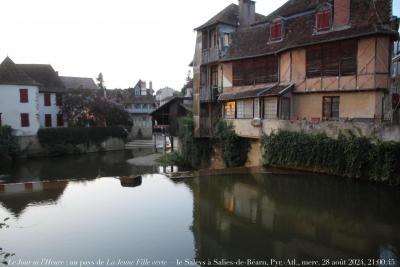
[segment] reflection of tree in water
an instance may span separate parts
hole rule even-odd
[[[232,176],[204,177],[186,182],[193,191],[194,199],[194,215],[193,230],[196,243],[196,259],[201,260],[212,258],[245,259],[289,258],[306,259],[327,257],[332,259],[354,257],[379,258],[382,247],[389,244],[393,247],[400,247],[400,237],[399,230],[400,220],[396,205],[399,201],[398,189],[372,184],[366,184],[309,175],[292,177],[285,175],[236,175]]]
[[[4,265],[8,265],[9,259],[15,255],[15,253],[12,253],[4,251],[2,247],[0,247],[0,263]],[[4,218],[0,223],[0,230],[4,228],[9,228],[9,224],[8,226],[7,222],[9,218],[10,217]]]
[[[146,150],[137,150],[133,151],[119,151],[68,156],[52,158],[45,158],[28,160],[25,162],[20,162],[15,164],[9,168],[3,171],[11,175],[7,182],[15,182],[41,180],[79,179],[94,179],[98,177],[104,177],[125,176],[135,174],[140,174],[153,173],[157,172],[156,167],[150,166],[134,166],[127,163],[125,160],[148,153],[150,152]]]
[[[45,184],[43,190],[39,191],[26,192],[14,193],[0,193],[0,201],[1,205],[5,208],[17,218],[21,215],[28,206],[37,205],[44,205],[55,204],[63,194],[69,182],[63,181],[58,181],[56,182],[50,182]]]

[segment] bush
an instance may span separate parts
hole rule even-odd
[[[179,139],[181,143],[181,148],[179,152],[181,157],[182,161],[180,166],[184,167],[197,168],[209,165],[212,153],[213,141],[209,139],[194,138],[194,128],[193,117],[189,115],[189,116],[180,119],[178,125],[179,125],[178,134]]]
[[[81,144],[88,146],[92,144],[95,145],[100,146],[101,143],[111,137],[118,138],[127,139],[128,133],[124,128],[120,127],[90,127],[88,128],[50,128],[40,129],[38,132],[38,138],[41,145],[49,150],[50,154],[55,155],[59,155],[75,153],[79,153],[81,151],[76,147]]]
[[[5,161],[9,161],[13,158],[17,156],[19,149],[19,148],[16,137],[15,138],[12,134],[12,128],[9,126],[0,126],[0,160],[1,162]]]
[[[227,167],[234,167],[243,166],[247,159],[247,155],[250,147],[250,143],[248,139],[239,137],[235,132],[232,124],[226,122],[226,121],[221,120],[216,123],[215,128],[215,138],[217,142],[221,149],[223,160]]]
[[[340,176],[355,178],[363,178],[371,180],[385,182],[391,184],[400,184],[400,144],[393,142],[379,142],[375,144],[365,137],[358,137],[352,136],[348,137],[341,135],[336,139],[329,138],[324,134],[312,135],[286,131],[278,131],[277,133],[273,133],[268,136],[264,136],[262,141],[263,149],[263,156],[264,164],[268,165],[286,167],[298,167]]]

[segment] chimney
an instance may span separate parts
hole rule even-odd
[[[255,22],[255,2],[251,0],[239,0],[239,26],[241,27],[245,26],[243,27],[249,26]]]
[[[152,82],[151,80],[149,83],[149,89],[152,90],[153,89]]]
[[[335,27],[339,27],[344,26],[348,24],[350,19],[350,0],[334,0],[334,25]]]

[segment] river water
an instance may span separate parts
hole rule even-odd
[[[10,218],[7,222],[9,228],[0,229],[0,246],[4,251],[16,253],[9,262],[11,266],[194,266],[280,266],[292,266],[288,264],[339,266],[361,265],[378,266],[399,266],[400,232],[400,189],[371,183],[310,174],[289,173],[264,170],[252,170],[178,180],[172,180],[160,173],[157,166],[131,166],[124,161],[144,152],[114,152],[80,156],[33,160],[19,163],[10,168],[0,169],[4,182],[48,181],[38,190],[29,187],[23,192],[0,192],[0,218]],[[144,173],[141,183],[134,186],[125,184],[116,178]]]

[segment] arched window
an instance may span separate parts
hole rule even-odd
[[[277,19],[273,21],[270,27],[270,40],[273,41],[277,41],[282,39],[283,25],[282,21],[281,19]]]

